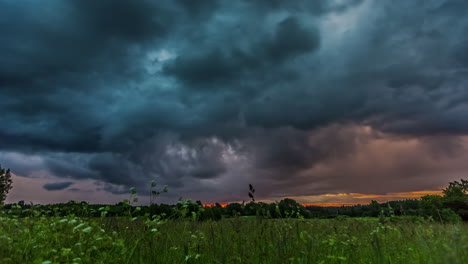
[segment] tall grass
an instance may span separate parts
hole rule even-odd
[[[186,220],[173,220],[165,222],[156,217],[152,220],[122,217],[83,218],[73,217],[31,217],[18,219],[0,216],[0,263],[182,263],[331,263],[454,263],[468,263],[468,224],[459,224],[415,223],[407,221],[381,223],[375,218],[352,219],[290,219],[230,218],[219,221],[198,222]]]

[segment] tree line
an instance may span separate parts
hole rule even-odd
[[[286,198],[274,203],[255,202],[255,189],[249,183],[249,196],[251,201],[247,203],[233,203],[223,206],[217,203],[213,206],[204,206],[201,201],[181,200],[177,204],[172,205],[159,203],[155,203],[156,198],[163,192],[167,192],[166,186],[160,191],[155,191],[156,183],[151,183],[150,205],[144,206],[137,206],[133,204],[138,201],[135,189],[131,189],[131,198],[114,205],[96,204],[72,201],[65,203],[42,205],[25,204],[22,200],[16,204],[9,204],[3,205],[3,210],[18,217],[43,215],[48,216],[64,216],[71,215],[87,217],[128,216],[136,217],[157,215],[169,219],[190,218],[201,221],[206,220],[219,220],[224,217],[243,217],[278,218],[334,218],[357,217],[379,217],[383,219],[396,219],[403,217],[415,219],[427,219],[432,221],[445,222],[468,221],[468,180],[452,181],[443,191],[443,195],[427,195],[417,199],[411,199],[381,203],[374,201],[366,205],[359,205],[335,207],[304,206],[292,199]],[[8,192],[12,187],[11,172],[0,168],[0,205],[4,202]]]

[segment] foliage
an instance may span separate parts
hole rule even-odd
[[[249,185],[249,194],[248,192],[249,197],[253,203],[254,201],[255,203],[255,196],[254,198],[255,191],[254,187],[250,184]]]
[[[12,188],[12,182],[10,169],[4,170],[0,165],[0,204],[4,204],[3,203],[6,199],[6,197],[8,193]]]
[[[160,204],[155,203],[156,197],[161,193],[167,192],[167,186],[160,191],[151,190],[153,197],[150,198],[150,204],[146,206],[142,205],[134,205],[139,201],[134,188],[132,188],[129,199],[114,205],[91,205],[84,202],[77,202],[71,201],[65,204],[43,205],[35,205],[41,208],[42,215],[53,216],[67,216],[71,214],[84,217],[100,217],[99,207],[108,206],[107,216],[123,216],[142,217],[146,215],[159,215],[165,219],[193,218],[195,214],[198,221],[217,220],[232,217],[255,216],[263,218],[334,218],[339,216],[360,217],[379,217],[383,223],[388,217],[399,216],[408,216],[423,217],[432,221],[445,222],[452,222],[461,219],[468,221],[468,202],[466,194],[459,194],[459,185],[450,184],[444,196],[434,195],[427,195],[418,200],[406,200],[381,203],[374,201],[367,205],[362,205],[335,207],[325,207],[309,206],[305,207],[294,200],[288,198],[272,203],[256,202],[252,201],[246,204],[232,203],[224,207],[220,205],[205,207],[201,201],[181,200],[176,205]],[[29,216],[28,209],[32,206],[22,203],[23,210],[11,210],[7,212],[20,217]],[[5,209],[10,210],[14,205],[5,205]],[[460,216],[455,218],[454,213]],[[152,187],[157,186],[153,182]]]
[[[464,221],[468,221],[468,180],[461,179],[460,183],[459,181],[450,182],[448,187],[443,191],[444,195],[443,204],[444,208],[450,208],[460,216]]]
[[[460,223],[460,214],[447,206],[463,197],[458,190],[448,190],[444,196],[426,196],[419,200],[394,201],[381,204],[375,201],[368,205],[334,208],[304,207],[292,199],[285,199],[271,204],[250,202],[246,205],[233,203],[224,208],[220,205],[204,208],[201,202],[181,199],[174,205],[156,204],[152,199],[149,206],[135,206],[138,201],[136,190],[132,187],[129,199],[115,205],[97,205],[71,201],[65,204],[49,205],[36,205],[23,203],[6,205],[0,212],[0,262],[5,264],[24,263],[52,264],[61,263],[282,263],[468,263],[468,226]],[[350,218],[364,215],[380,216],[378,218]],[[331,218],[336,219],[305,219],[312,217]],[[447,188],[460,188],[456,183]]]
[[[166,222],[159,219],[119,217],[85,218],[73,216],[65,217],[37,217],[15,218],[3,216],[0,219],[0,262],[5,264],[24,263],[174,263],[379,263],[468,263],[468,226],[460,225],[405,221],[382,224],[372,218],[361,218],[313,219],[309,220],[293,219],[230,218],[219,221],[211,221],[173,220]]]
[[[414,200],[392,201],[380,204],[376,201],[372,201],[369,205],[359,205],[336,208],[323,208],[319,209],[311,207],[305,208],[311,211],[313,216],[322,218],[333,217],[340,215],[345,215],[353,217],[380,217],[382,218],[394,216],[415,216],[424,217],[429,220],[441,222],[456,222],[461,220],[468,221],[468,181],[463,179],[459,181],[450,182],[448,187],[443,190],[443,196],[437,195],[427,195],[418,200]]]
[[[466,197],[464,196],[468,195],[468,180],[461,179],[461,180],[459,183],[458,181],[450,182],[448,187],[447,188],[443,190],[444,196],[449,198],[454,197]]]

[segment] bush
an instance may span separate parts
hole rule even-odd
[[[451,223],[456,223],[461,222],[462,218],[455,212],[451,209],[449,208],[444,208],[440,213],[441,217],[444,222]]]
[[[427,221],[423,218],[425,217],[417,216],[394,216],[389,218],[389,221],[393,223],[424,223]]]

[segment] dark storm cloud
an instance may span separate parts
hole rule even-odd
[[[183,193],[206,196],[223,194],[226,199],[238,199],[229,190],[241,190],[247,180],[262,185],[266,196],[273,197],[281,190],[286,194],[319,194],[336,190],[354,192],[353,179],[366,180],[382,193],[385,188],[367,174],[380,173],[391,179],[400,172],[408,177],[419,177],[430,169],[422,149],[430,149],[441,157],[461,156],[466,150],[464,145],[455,143],[468,134],[466,115],[468,104],[468,52],[468,18],[464,15],[468,2],[461,0],[381,2],[373,0],[331,1],[58,1],[40,2],[34,1],[3,1],[0,6],[0,156],[17,167],[15,171],[26,176],[40,169],[59,177],[96,180],[98,189],[119,193],[127,191],[129,186],[144,188],[150,180],[155,178]],[[346,163],[351,157],[373,153],[372,144],[384,139],[390,142],[418,139],[414,169],[395,160],[396,170],[352,166]],[[341,160],[348,171],[331,171],[330,166],[339,166]],[[442,166],[436,170],[442,174],[449,168]],[[385,162],[376,162],[374,166],[388,166]],[[418,188],[416,179],[409,188]],[[373,132],[362,133],[363,127]]]
[[[146,188],[151,179],[159,178],[164,184],[169,184],[173,187],[182,187],[192,179],[213,179],[227,170],[223,155],[226,150],[226,144],[216,139],[197,139],[185,142],[171,135],[166,135],[150,139],[124,153],[112,153],[49,155],[44,161],[49,170],[56,175],[84,179],[89,178],[111,183],[104,188],[113,189],[112,185],[122,186],[133,186]],[[128,191],[128,187],[124,187],[123,191]]]
[[[319,46],[320,41],[318,31],[314,28],[308,29],[301,25],[297,18],[293,17],[289,17],[275,24],[275,32],[270,36],[266,36],[262,39],[258,40],[253,39],[244,50],[240,47],[232,46],[223,49],[219,47],[213,47],[213,49],[208,49],[208,54],[177,58],[173,64],[166,67],[166,73],[173,75],[187,84],[189,88],[198,85],[211,86],[210,84],[217,84],[219,89],[223,88],[223,83],[246,77],[261,76],[281,65],[286,60],[316,50]]]
[[[341,12],[346,10],[351,7],[358,5],[364,1],[362,0],[338,1],[319,0],[315,1],[289,1],[287,2],[279,0],[261,0],[259,1],[245,1],[263,10],[276,10],[285,11],[283,10],[292,11],[298,11],[305,10],[309,13],[313,15],[320,15],[332,12]]]
[[[54,191],[63,190],[67,188],[73,184],[73,182],[59,182],[55,183],[48,183],[43,186],[43,188],[49,191]]]
[[[77,151],[91,151],[99,148],[99,120],[95,119],[90,105],[103,102],[94,101],[96,94],[103,82],[112,87],[117,82],[123,81],[128,78],[138,78],[140,69],[132,66],[133,60],[140,55],[137,50],[151,41],[164,36],[170,26],[170,19],[163,16],[168,12],[160,12],[148,2],[108,1],[71,1],[65,2],[51,1],[47,4],[7,1],[2,3],[2,16],[0,20],[1,40],[0,48],[2,56],[0,67],[0,94],[4,99],[0,105],[3,110],[8,109],[3,121],[10,123],[9,129],[2,130],[2,139],[0,143],[2,147],[12,147],[25,146],[31,148],[46,148],[54,150]],[[161,23],[164,18],[167,25]],[[93,97],[86,93],[94,93]]]

